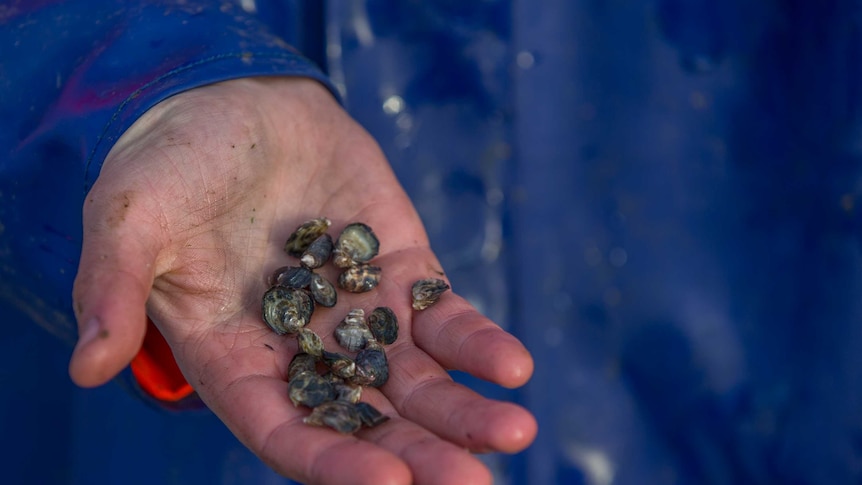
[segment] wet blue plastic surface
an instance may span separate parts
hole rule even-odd
[[[859,246],[862,54],[858,2],[631,1],[472,2],[407,2],[371,0],[328,4],[326,42],[316,45],[308,31],[291,40],[324,57],[333,80],[342,87],[347,108],[378,139],[425,221],[434,246],[456,289],[496,321],[523,339],[536,358],[536,375],[526,388],[510,392],[458,375],[485,395],[518,401],[535,412],[541,429],[535,445],[517,457],[487,456],[499,484],[845,484],[862,480],[862,356],[862,263]],[[115,385],[91,391],[73,389],[64,372],[69,350],[33,325],[13,326],[0,343],[4,474],[14,483],[284,483],[261,465],[210,415],[169,414],[151,409]]]

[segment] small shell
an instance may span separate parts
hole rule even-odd
[[[376,236],[370,227],[363,223],[359,222],[355,222],[346,226],[337,239],[333,252],[333,261],[336,266],[344,268],[360,263],[368,262],[379,253],[379,242]]]
[[[344,434],[350,434],[358,430],[362,425],[362,419],[359,411],[354,404],[344,401],[336,401],[325,402],[314,408],[311,414],[303,419],[303,422],[315,426],[326,426]]]
[[[333,248],[333,243],[332,238],[329,234],[324,233],[312,242],[300,257],[300,261],[303,266],[310,269],[315,269],[324,265],[330,258]]]
[[[327,379],[313,372],[301,372],[293,377],[290,381],[288,387],[288,395],[294,406],[304,405],[313,408],[323,403],[334,400],[336,396],[332,383]]]
[[[378,307],[373,310],[366,319],[366,323],[375,339],[382,344],[388,345],[394,342],[398,336],[398,320],[393,310],[388,307]]]
[[[367,347],[359,352],[355,359],[355,375],[348,381],[355,384],[375,387],[379,387],[387,382],[389,375],[388,361],[382,348],[378,343],[371,341]]]
[[[355,352],[365,347],[369,340],[374,338],[365,321],[363,309],[353,309],[348,314],[339,324],[334,331],[334,335],[337,342],[345,349],[350,352]]]
[[[423,310],[429,307],[438,301],[441,295],[451,287],[445,281],[434,278],[416,281],[412,287],[412,307],[416,310]]]
[[[380,267],[364,264],[358,264],[350,267],[344,270],[340,275],[338,279],[338,285],[342,288],[350,292],[357,293],[367,292],[373,289],[378,285],[382,271]]]
[[[301,352],[312,355],[316,358],[322,358],[322,355],[324,348],[322,340],[315,332],[307,328],[299,328],[297,335],[297,341]]]
[[[280,335],[295,333],[308,323],[314,310],[314,303],[308,293],[302,290],[278,286],[273,286],[264,295],[262,303],[262,314],[264,322],[274,331]]]
[[[356,366],[354,360],[343,354],[324,350],[322,355],[324,363],[328,366],[333,374],[339,377],[346,379],[353,377],[355,374]]]
[[[307,268],[300,266],[284,266],[279,268],[275,271],[270,279],[271,285],[278,285],[293,288],[307,288],[311,282],[312,276],[312,272]]]
[[[316,367],[316,358],[312,355],[305,353],[297,353],[292,359],[288,368],[288,381],[292,380],[294,376],[304,372],[314,372]]]
[[[377,426],[389,420],[388,416],[384,415],[378,410],[366,402],[356,402],[355,407],[358,412],[363,425],[370,428]]]
[[[333,307],[337,302],[337,293],[334,285],[325,278],[317,273],[313,273],[311,277],[310,290],[314,301],[324,307]]]
[[[299,258],[312,242],[326,232],[332,222],[325,217],[321,217],[307,221],[299,226],[289,237],[285,244],[284,249],[289,255]]]
[[[342,378],[334,377],[333,383],[333,387],[336,393],[336,399],[353,403],[357,403],[361,397],[363,387],[345,382]]]

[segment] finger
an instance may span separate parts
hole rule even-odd
[[[354,436],[340,434],[332,430],[308,425],[301,420],[309,412],[303,408],[295,408],[288,398],[287,383],[279,378],[260,375],[252,375],[236,378],[229,384],[222,386],[218,375],[212,374],[201,378],[214,384],[211,389],[223,389],[216,395],[203,390],[201,396],[212,410],[221,418],[234,434],[265,462],[278,472],[295,480],[310,484],[412,484],[412,476],[406,464],[392,453]]]
[[[452,291],[445,292],[437,303],[424,310],[416,311],[411,308],[411,292],[413,283],[419,280],[442,275],[441,267],[428,248],[412,248],[385,255],[376,261],[384,270],[386,277],[381,280],[377,293],[402,319],[412,317],[410,338],[445,368],[461,370],[479,378],[510,388],[519,387],[528,381],[533,371],[533,360],[526,348],[513,336],[504,331],[496,324],[479,313],[472,305]]]
[[[102,198],[95,188],[85,203],[83,244],[81,257],[73,291],[73,296],[79,331],[79,339],[70,360],[69,373],[75,383],[84,387],[92,387],[105,383],[126,367],[141,347],[146,328],[145,306],[153,279],[154,245],[137,227],[142,227],[133,215],[134,196],[128,193]]]
[[[477,312],[466,300],[451,292],[446,292],[438,303],[425,310],[413,312],[412,336],[416,344],[446,368],[462,370],[476,377],[510,388],[519,387],[528,381],[533,371],[533,361],[528,351],[517,339]]]
[[[385,424],[377,427],[360,431],[359,435],[400,456],[409,466],[413,473],[415,483],[428,484],[444,484],[487,485],[492,483],[492,478],[487,468],[475,457],[463,449],[448,441],[442,440],[437,435],[408,419],[395,415]],[[388,407],[381,403],[386,399],[369,396],[368,400],[373,405],[381,408],[389,415]]]
[[[389,353],[389,361],[391,370],[389,380],[383,388],[387,396],[396,406],[400,414],[428,429],[447,440],[477,452],[496,451],[512,453],[525,449],[535,438],[537,431],[536,421],[528,411],[514,404],[487,399],[464,386],[453,382],[449,375],[422,351],[414,347],[400,346]]]

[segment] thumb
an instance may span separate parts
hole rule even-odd
[[[130,363],[141,347],[146,330],[146,304],[153,281],[155,255],[158,247],[146,233],[147,224],[133,219],[134,201],[129,193],[103,199],[93,194],[95,187],[84,206],[84,227],[82,252],[73,292],[76,316],[78,320],[79,338],[70,360],[69,373],[75,384],[84,387],[94,387],[105,383],[115,376]]]

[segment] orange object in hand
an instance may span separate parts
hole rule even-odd
[[[194,391],[181,372],[165,339],[149,318],[148,325],[143,344],[140,350],[131,363],[131,370],[137,381],[143,390],[153,397],[162,401],[175,402],[191,395]]]

